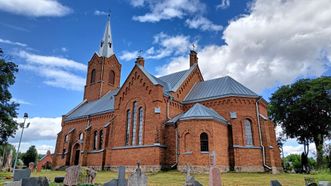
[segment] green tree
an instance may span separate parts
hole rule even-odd
[[[316,146],[317,154],[317,167],[322,166],[323,152],[323,145],[326,138],[331,135],[331,98],[330,94],[331,88],[331,77],[321,77],[316,79],[302,79],[291,85],[285,85],[279,88],[270,98],[269,113],[272,120],[277,124],[281,126],[286,137],[296,138],[299,143],[304,145],[304,152],[305,156],[308,156],[309,148],[309,143],[314,142]]]
[[[0,145],[1,145],[7,142],[8,138],[14,135],[17,129],[17,122],[12,119],[18,116],[16,111],[19,105],[16,103],[11,101],[12,96],[8,89],[10,85],[13,85],[15,81],[15,73],[19,71],[16,64],[12,62],[8,61],[7,62],[4,56],[3,57],[3,52],[1,48],[0,49]]]
[[[24,163],[24,165],[28,166],[30,162],[34,162],[36,164],[38,156],[38,155],[37,151],[34,145],[30,146],[29,148],[23,156],[22,159]]]

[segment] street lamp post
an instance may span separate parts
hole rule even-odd
[[[22,129],[19,142],[18,147],[16,154],[15,160],[13,168],[13,174],[15,171],[15,169],[17,162],[19,152],[22,138],[24,130],[24,128],[28,128],[30,124],[29,122],[26,127],[25,124],[28,117],[28,114],[26,113],[25,112],[23,117],[24,119],[23,123],[20,123],[19,125]]]

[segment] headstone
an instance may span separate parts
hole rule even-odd
[[[92,184],[94,184],[96,175],[97,172],[92,168],[88,168],[87,173],[87,183]]]
[[[128,186],[147,186],[147,178],[143,172],[142,171],[140,167],[140,163],[137,163],[137,167],[135,171],[133,173],[128,179]]]
[[[31,171],[28,169],[15,169],[14,172],[13,181],[19,181],[24,178],[29,178],[31,174]]]
[[[22,186],[49,186],[48,180],[47,177],[29,177],[31,178],[26,178],[22,179]]]
[[[112,179],[111,181],[104,183],[104,186],[127,186],[127,180],[125,178],[125,168],[124,166],[120,166],[118,169],[118,179]]]
[[[56,177],[54,179],[55,184],[56,183],[63,183],[64,181],[64,177],[60,176]]]
[[[4,186],[22,186],[22,181],[15,181],[8,183],[4,183]]]
[[[191,170],[190,166],[187,165],[185,169],[186,169],[186,174],[187,172],[186,178],[186,182],[185,180],[184,186],[202,186],[202,184],[201,184],[197,181],[195,180],[194,176],[191,176],[190,174]]]
[[[210,168],[209,177],[209,186],[220,186],[221,184],[220,170],[216,167],[214,167],[214,166]]]
[[[66,169],[66,174],[64,180],[64,185],[73,186],[73,185],[77,185],[78,183],[79,178],[79,174],[80,166],[71,166]]]
[[[29,165],[28,170],[29,168],[32,173],[34,170],[34,164],[35,166],[34,162],[30,162]]]
[[[271,186],[282,186],[280,182],[277,180],[271,180],[270,185]]]
[[[318,186],[331,186],[331,182],[329,181],[319,181]]]

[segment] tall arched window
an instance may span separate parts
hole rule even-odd
[[[79,135],[79,140],[82,141],[83,141],[83,133],[82,131]]]
[[[143,119],[144,115],[144,112],[142,107],[140,107],[139,110],[139,145],[142,145],[143,143],[143,131],[144,117]]]
[[[98,134],[98,132],[96,131],[94,131],[94,135],[93,146],[93,150],[96,150],[97,148]]]
[[[132,136],[132,145],[135,145],[136,143],[136,134],[137,118],[137,102],[134,102],[133,105],[133,115],[132,113],[133,121]]]
[[[103,145],[103,130],[100,130],[99,135],[99,149],[102,149]]]
[[[126,123],[126,131],[125,144],[128,145],[129,145],[130,130],[131,118],[131,114],[130,110],[127,110]]]
[[[207,152],[209,151],[208,142],[208,137],[207,133],[203,133],[205,132],[201,133],[200,138],[200,144],[201,152]]]
[[[91,72],[91,74],[90,83],[94,83],[95,81],[96,75],[96,71],[94,68]]]
[[[115,74],[113,70],[110,70],[109,75],[109,82],[110,84],[114,84],[115,82]]]
[[[251,122],[250,120],[246,119],[245,118],[244,123],[245,137],[245,141],[246,145],[253,145],[252,131]]]

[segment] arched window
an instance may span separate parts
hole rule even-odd
[[[110,84],[114,84],[115,82],[115,74],[113,70],[110,70],[109,75],[109,82]]]
[[[132,113],[133,121],[132,136],[132,145],[135,145],[136,143],[136,134],[137,118],[137,102],[134,102],[133,105],[133,115]]]
[[[144,117],[143,119],[144,115],[144,112],[142,107],[140,107],[139,110],[139,145],[142,145],[143,143],[143,131]]]
[[[208,135],[205,133],[201,133],[200,138],[200,142],[201,152],[207,152],[209,151],[208,142]]]
[[[184,146],[185,152],[191,152],[192,151],[191,146],[191,141],[192,143],[191,139],[192,140],[191,138],[191,134],[190,133],[186,133],[184,137]]]
[[[93,146],[93,150],[96,150],[97,148],[98,135],[97,131],[94,131],[94,137]]]
[[[90,83],[94,83],[95,81],[96,75],[96,71],[94,68],[91,72],[91,76]]]
[[[245,118],[244,123],[245,141],[246,145],[253,145],[252,131],[251,122],[250,120],[246,119]]]
[[[125,144],[128,145],[129,145],[130,130],[131,118],[131,114],[130,110],[127,110],[126,123],[126,131]]]
[[[64,140],[65,143],[69,142],[68,141],[68,135],[65,135]]]
[[[102,149],[103,145],[103,130],[100,130],[99,135],[99,149]]]
[[[82,131],[79,135],[79,140],[82,141],[83,141],[83,133]]]

